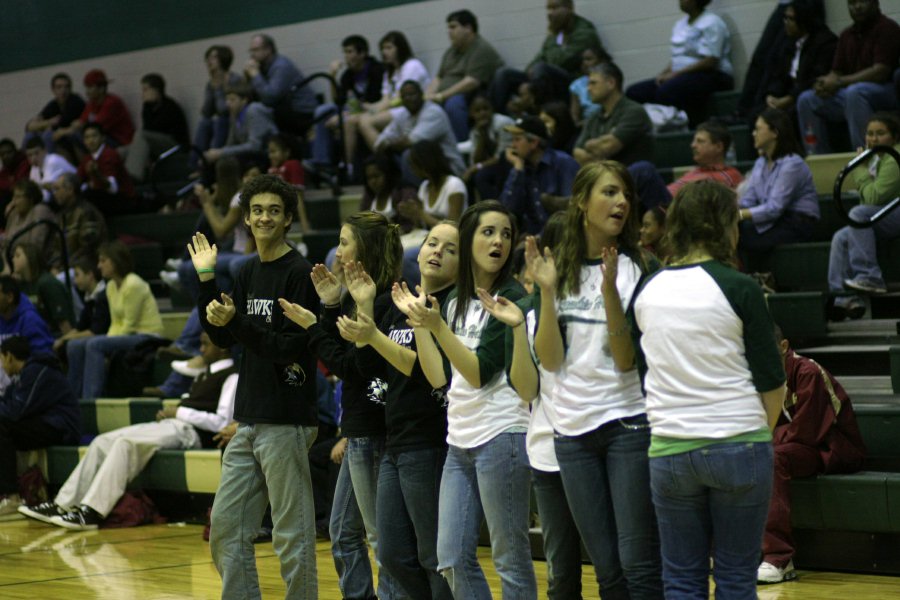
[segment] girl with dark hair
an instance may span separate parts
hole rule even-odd
[[[666,230],[666,207],[659,205],[645,211],[642,216],[639,233],[640,233],[640,243],[643,248],[664,262],[666,257],[666,251],[662,243]]]
[[[581,56],[581,67],[582,76],[572,81],[569,86],[570,98],[568,109],[571,121],[580,128],[584,123],[600,109],[600,105],[594,103],[588,90],[588,81],[591,68],[602,62],[608,62],[612,59],[602,46],[585,48]]]
[[[6,229],[0,236],[0,250],[3,254],[3,260],[5,265],[7,246],[19,231],[40,220],[58,221],[48,204],[43,202],[41,188],[33,181],[26,179],[15,183],[11,202],[6,207]],[[58,244],[56,236],[49,235],[50,229],[44,226],[37,226],[20,236],[17,241],[27,241],[34,245],[40,252],[43,259],[47,261],[56,253]],[[7,264],[4,272],[10,272]]]
[[[647,457],[650,435],[628,322],[632,300],[652,261],[640,250],[634,185],[626,167],[615,161],[602,161],[584,166],[576,176],[562,239],[553,253],[545,248],[541,254],[533,237],[526,240],[526,257],[540,292],[535,298],[537,325],[533,349],[543,368],[556,374],[556,384],[549,396],[556,457],[569,507],[592,562],[604,597],[662,598],[657,528],[651,500]]]
[[[513,137],[505,128],[514,124],[510,117],[496,112],[486,94],[478,93],[469,102],[469,113],[472,124],[469,140],[459,144],[460,151],[468,156],[469,165],[461,178],[476,190],[481,199],[498,199],[511,165],[504,159],[504,154]]]
[[[23,291],[29,298],[47,323],[50,330],[55,336],[69,332],[75,323],[75,316],[73,307],[72,296],[63,283],[46,270],[37,248],[28,242],[20,241],[15,243],[12,260],[13,276],[21,281]]]
[[[406,201],[414,201],[416,197],[415,189],[401,185],[400,171],[392,158],[382,153],[376,153],[365,160],[363,164],[364,181],[363,186],[363,193],[359,207],[359,211],[374,211],[382,214],[392,221],[399,223],[406,233],[412,228],[412,223],[407,219],[401,217],[397,209],[400,204]]]
[[[753,132],[754,144],[760,156],[755,163],[740,200],[740,237],[738,250],[746,272],[771,272],[769,260],[772,251],[777,245],[810,240],[820,215],[817,194],[810,169],[802,157],[802,151],[796,138],[791,120],[783,111],[769,108],[763,111],[756,120]]]
[[[457,221],[467,205],[467,192],[464,182],[453,174],[448,162],[442,151],[440,144],[430,140],[421,140],[412,145],[408,154],[408,161],[414,175],[423,179],[418,191],[418,202],[403,203],[398,208],[400,214],[409,219],[418,227],[427,229],[446,219]]]
[[[578,134],[578,130],[567,106],[561,101],[551,101],[542,105],[540,110],[539,117],[547,128],[550,138],[550,147],[564,152],[571,153]]]
[[[342,380],[342,438],[337,451],[342,457],[329,526],[333,554],[343,598],[371,598],[376,596],[366,542],[366,535],[378,557],[376,525],[376,487],[379,467],[385,447],[385,383],[377,372],[364,368],[366,353],[375,352],[369,348],[359,348],[340,337],[337,324],[339,315],[365,315],[375,322],[382,320],[391,304],[390,291],[392,284],[399,278],[402,253],[399,228],[382,214],[368,211],[353,214],[343,226],[332,272],[320,264],[314,266],[311,277],[323,305],[320,323],[312,312],[297,304],[281,301],[286,316],[308,332],[310,348],[330,371]],[[380,569],[377,590],[378,598],[403,598],[402,591],[386,569]],[[348,277],[362,270],[367,277]],[[343,287],[353,290],[342,297]]]
[[[514,217],[497,201],[482,201],[467,209],[459,223],[459,280],[442,307],[436,296],[410,292],[406,285],[394,287],[394,303],[409,316],[409,323],[413,325],[419,363],[432,388],[442,388],[448,384],[448,452],[441,481],[438,527],[438,570],[447,578],[454,597],[479,600],[492,598],[488,584],[475,556],[482,518],[486,519],[490,533],[493,560],[501,579],[504,598],[536,599],[537,593],[528,537],[530,473],[525,446],[525,433],[529,419],[528,406],[507,383],[504,373],[504,324],[489,315],[475,292],[480,289],[516,302],[525,292],[512,276],[511,245],[516,236]]]
[[[702,181],[687,184],[678,192],[668,211],[666,242],[672,253],[670,265],[647,280],[634,303],[634,315],[646,368],[644,382],[647,412],[652,432],[649,454],[652,493],[659,526],[666,598],[708,598],[711,556],[717,598],[755,598],[761,544],[772,491],[773,465],[772,433],[784,399],[784,370],[763,293],[755,281],[733,269],[738,215],[733,191],[718,182]]]

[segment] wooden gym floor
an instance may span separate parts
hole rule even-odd
[[[178,524],[85,532],[73,532],[32,521],[19,520],[0,523],[0,599],[54,600],[121,599],[135,600],[216,599],[220,594],[220,580],[211,561],[207,543],[201,540],[202,526]],[[759,588],[759,598],[766,600],[880,600],[900,597],[900,578],[820,572],[801,572],[798,581]],[[256,546],[263,598],[273,600],[284,596],[276,558],[269,543]],[[341,600],[328,543],[320,541],[317,546],[320,600]],[[493,569],[487,548],[478,551],[496,598],[500,598],[499,581]],[[587,565],[584,578],[585,599],[598,599],[592,571]],[[536,561],[535,566],[540,588],[540,597],[546,597],[546,564]]]

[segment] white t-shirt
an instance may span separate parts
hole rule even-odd
[[[245,254],[249,243],[249,234],[242,218],[235,226],[233,231],[234,235],[233,252],[240,254]],[[233,197],[228,208],[240,207],[240,191],[233,196]]]
[[[532,402],[530,420],[526,437],[526,447],[530,464],[533,468],[547,472],[558,472],[559,468],[555,453],[553,417],[551,412],[552,406],[551,396],[556,383],[555,375],[538,365],[538,372],[540,379],[540,392],[537,398]],[[537,323],[537,316],[535,310],[530,310],[526,316],[526,328],[528,336],[529,345],[533,354],[534,339]],[[533,357],[537,365],[537,358]]]
[[[693,64],[706,57],[714,57],[719,59],[718,70],[730,75],[734,74],[730,58],[731,47],[730,33],[724,21],[717,15],[708,11],[703,11],[692,23],[688,23],[688,17],[684,16],[675,23],[670,40],[671,46],[672,71],[679,71]]]
[[[430,81],[430,76],[424,64],[418,58],[410,58],[398,69],[394,71],[393,75],[389,77],[386,70],[383,76],[382,89],[382,97],[391,99],[392,101],[399,100],[399,89],[404,82],[411,80],[416,81],[424,91]]]
[[[429,195],[430,183],[426,180],[421,183],[417,194],[419,199],[423,204],[425,212],[433,216],[441,218],[447,218],[449,214],[449,197],[454,194],[462,194],[464,199],[462,209],[464,210],[467,205],[467,190],[464,182],[458,177],[450,175],[446,179],[433,205],[429,204]]]

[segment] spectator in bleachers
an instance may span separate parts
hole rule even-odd
[[[409,231],[413,226],[411,221],[402,217],[397,208],[402,202],[415,201],[417,196],[415,188],[401,185],[400,173],[395,162],[386,155],[380,153],[368,157],[363,165],[364,182],[363,187],[363,192],[358,211],[370,211],[377,212],[386,216],[393,222],[400,224],[404,233]],[[329,267],[332,262],[328,261]]]
[[[105,136],[101,124],[94,122],[86,124],[83,129],[83,141],[87,152],[83,157],[78,168],[78,175],[82,181],[82,192],[106,217],[134,213],[138,207],[133,183],[118,152],[105,142],[110,138]]]
[[[477,17],[467,9],[451,12],[446,18],[450,47],[444,52],[438,72],[426,88],[426,98],[443,106],[450,120],[456,140],[460,141],[468,139],[469,129],[468,101],[471,94],[488,86],[497,70],[503,65],[503,61],[492,45],[479,35]]]
[[[36,247],[27,242],[20,241],[15,243],[12,259],[13,276],[20,282],[21,290],[34,305],[54,336],[58,336],[69,332],[76,323],[71,294],[64,284],[46,270],[45,264]]]
[[[419,140],[411,146],[407,158],[412,172],[422,180],[418,190],[418,202],[402,202],[397,208],[400,214],[414,223],[415,226],[427,230],[444,220],[458,221],[467,204],[467,192],[464,182],[452,172],[451,168],[438,143],[432,140]]]
[[[740,210],[740,234],[738,250],[745,272],[771,272],[769,260],[772,251],[777,245],[808,241],[820,216],[817,194],[810,169],[804,160],[789,117],[782,111],[768,108],[757,119],[753,132],[754,144],[760,155],[755,163],[747,184],[739,200]]]
[[[242,75],[230,71],[234,56],[230,47],[222,45],[212,45],[205,51],[204,58],[209,78],[205,87],[201,114],[194,137],[193,146],[202,153],[211,148],[219,148],[225,144],[229,128],[229,111],[226,102],[226,89],[243,81]],[[192,155],[192,167],[196,166],[196,161],[199,157]]]
[[[499,112],[505,111],[510,97],[525,82],[536,83],[548,91],[545,100],[567,100],[569,83],[580,75],[584,51],[595,48],[603,60],[611,59],[603,47],[593,23],[575,13],[573,0],[547,0],[546,6],[548,23],[548,31],[540,49],[523,72],[511,67],[504,67],[497,72],[491,84],[491,99],[495,109]]]
[[[499,199],[517,218],[521,231],[528,235],[539,235],[551,214],[567,208],[572,192],[572,185],[580,165],[567,153],[549,147],[549,135],[543,122],[536,116],[526,116],[519,118],[505,129],[512,134],[512,140],[506,151],[506,159],[512,166]]]
[[[50,333],[46,323],[40,316],[34,306],[21,290],[18,282],[12,277],[8,275],[0,275],[0,340],[16,335],[25,337],[34,353],[51,353],[54,340]],[[10,381],[9,376],[0,368],[0,393],[5,390]]]
[[[667,257],[664,240],[666,228],[666,217],[667,211],[665,206],[659,205],[649,209],[645,210],[641,218],[640,235],[640,246],[654,255],[660,262],[664,262]]]
[[[66,344],[69,340],[106,334],[110,324],[109,304],[106,295],[106,283],[101,277],[97,261],[94,257],[83,255],[73,261],[74,283],[83,298],[83,307],[74,328],[53,341],[53,350],[64,357],[66,353]]]
[[[381,100],[369,108],[367,112],[360,115],[357,124],[358,131],[371,150],[374,146],[379,132],[390,122],[392,115],[401,110],[400,88],[403,82],[410,80],[416,81],[424,90],[430,82],[430,76],[424,64],[414,56],[408,41],[404,34],[398,31],[390,31],[381,39],[380,44],[384,69],[381,92]]]
[[[294,148],[293,140],[284,134],[278,134],[269,139],[268,146],[268,154],[270,166],[268,173],[276,175],[293,186],[297,191],[298,199],[299,223],[301,233],[308,233],[311,229],[304,201],[305,175],[301,161],[292,157],[299,153]]]
[[[832,240],[829,263],[828,284],[832,293],[838,293],[846,288],[871,294],[885,293],[887,289],[877,257],[877,241],[900,237],[900,210],[895,209],[871,227],[857,228],[846,226],[837,231]],[[900,169],[893,157],[885,153],[876,154],[867,164],[860,165],[852,174],[859,193],[860,204],[850,210],[850,217],[858,221],[867,219],[900,194]],[[874,114],[869,120],[866,130],[866,144],[868,148],[881,145],[892,146],[900,152],[900,122],[895,115],[883,112]],[[834,300],[834,319],[841,320],[845,317],[857,319],[865,315],[866,303],[857,296],[837,296]]]
[[[53,188],[55,201],[59,207],[57,217],[63,229],[70,265],[75,263],[82,257],[96,257],[99,246],[107,237],[107,229],[103,216],[97,208],[79,195],[77,174],[67,173],[58,177]],[[62,268],[61,257],[58,253],[50,259],[50,267]]]
[[[55,223],[57,219],[50,207],[42,201],[40,188],[32,180],[21,180],[14,187],[12,200],[7,208],[6,218],[7,222],[5,231],[0,237],[0,249],[3,253],[2,261],[6,260],[5,252],[8,246],[13,240],[29,242],[41,251],[42,256],[48,259],[54,255],[57,249],[55,236],[50,235],[50,228],[46,226],[36,226],[17,238],[16,235],[30,225],[42,220],[50,221]],[[9,272],[8,268],[4,271]]]
[[[121,242],[116,240],[100,246],[98,264],[101,274],[107,283],[106,293],[109,304],[111,323],[106,335],[70,340],[67,346],[70,384],[77,397],[92,399],[102,396],[105,388],[107,373],[107,359],[116,351],[128,350],[149,338],[162,336],[163,327],[157,304],[148,284],[133,271],[133,260],[129,249]]]
[[[245,82],[226,88],[226,102],[229,112],[229,127],[225,145],[220,148],[210,148],[203,153],[207,163],[212,164],[223,156],[234,156],[243,161],[260,157],[264,152],[267,139],[278,132],[275,122],[272,109],[259,102],[252,101],[252,88]]]
[[[598,160],[615,160],[627,165],[639,160],[651,160],[653,152],[652,124],[648,115],[642,106],[624,95],[622,91],[623,75],[618,66],[611,62],[605,62],[593,67],[589,76],[589,88],[593,101],[603,108],[587,121],[575,145],[573,156],[581,165]]]
[[[126,106],[118,96],[108,92],[108,80],[103,70],[95,69],[88,72],[84,78],[84,84],[88,101],[79,119],[74,121],[67,127],[60,127],[56,133],[57,138],[66,135],[78,134],[87,123],[98,123],[107,137],[106,141],[114,147],[126,146],[132,142],[135,130],[132,118]]]
[[[344,60],[336,60],[331,63],[329,73],[338,83],[337,87],[332,86],[333,103],[320,105],[316,109],[314,115],[316,122],[312,153],[313,163],[317,166],[330,166],[335,162],[333,132],[338,126],[338,117],[336,112],[339,105],[343,110],[343,126],[344,160],[349,174],[352,178],[357,141],[357,126],[360,115],[379,102],[382,96],[382,82],[384,75],[384,67],[369,54],[369,46],[367,40],[359,35],[350,35],[342,41]]]
[[[186,149],[189,144],[189,133],[185,115],[180,105],[165,93],[165,81],[162,76],[156,73],[151,73],[143,76],[141,80],[142,98],[142,128],[137,131],[132,142],[128,147],[125,162],[126,168],[133,179],[140,182],[146,178],[147,170],[152,162],[161,154],[176,145],[180,145]]]
[[[304,78],[303,74],[292,61],[283,55],[278,54],[274,40],[266,34],[257,34],[251,39],[250,58],[245,65],[244,72],[261,103],[272,109],[278,129],[303,137],[312,122],[313,114],[317,103],[314,93],[308,85],[298,86]]]
[[[697,123],[709,98],[714,92],[730,89],[734,86],[733,69],[730,57],[731,49],[730,33],[724,21],[717,15],[705,9],[712,0],[679,0],[680,9],[687,14],[675,23],[671,37],[671,58],[669,64],[656,78],[638,82],[629,87],[626,94],[639,103],[653,103],[676,107],[687,112],[692,123]]]
[[[848,6],[853,25],[841,32],[831,69],[828,73],[816,79],[813,88],[803,92],[796,103],[801,133],[812,151],[818,154],[836,151],[830,139],[828,123],[845,123],[849,129],[850,141],[854,149],[865,146],[864,134],[867,122],[873,111],[896,109],[897,99],[891,78],[900,56],[900,25],[881,13],[878,0],[848,0]]]
[[[818,474],[851,473],[861,470],[865,459],[866,451],[849,396],[833,375],[816,362],[795,352],[776,325],[775,335],[784,364],[786,376],[786,391],[776,426],[773,432],[774,470],[772,493],[762,546],[762,561],[758,568],[757,579],[759,583],[778,583],[796,578],[792,558],[795,553],[795,543],[792,535],[790,482],[794,478],[811,477]]]
[[[72,81],[67,73],[56,73],[51,80],[51,90],[54,98],[46,104],[39,114],[32,118],[26,125],[26,140],[35,136],[40,136],[44,141],[46,147],[52,151],[57,143],[63,142],[66,136],[56,134],[62,129],[68,128],[72,123],[80,117],[85,107],[85,101],[77,94],[72,93]],[[75,149],[69,144],[63,144],[70,153]]]
[[[77,169],[61,155],[47,151],[43,141],[39,136],[26,141],[25,152],[30,165],[29,178],[41,187],[43,200],[48,201],[52,198],[51,191],[52,185],[61,174],[69,172],[74,173]]]
[[[790,42],[779,57],[768,84],[765,105],[756,107],[755,111],[756,115],[766,106],[793,113],[797,100],[802,92],[813,87],[817,78],[826,74],[831,68],[837,43],[837,37],[825,24],[821,6],[821,0],[793,0],[784,10],[784,27],[786,35]]]
[[[597,112],[602,108],[594,102],[588,88],[589,75],[592,68],[602,62],[612,60],[601,47],[589,47],[582,52],[581,61],[581,76],[572,81],[569,86],[570,98],[570,110],[573,121],[580,127]]]
[[[45,448],[52,445],[77,443],[80,433],[80,413],[77,401],[60,370],[58,361],[53,355],[40,353],[32,349],[27,340],[19,335],[5,338],[0,345],[0,363],[7,374],[17,376],[0,398],[0,518],[14,514],[22,501],[19,495],[16,451]]]
[[[461,177],[471,189],[476,189],[481,199],[497,199],[510,167],[504,156],[512,137],[505,128],[513,123],[513,119],[505,115],[495,112],[486,95],[478,93],[470,103],[470,114],[472,125],[470,139],[457,145],[461,152],[468,155],[468,166]]]
[[[570,111],[570,106],[561,101],[551,101],[542,105],[538,116],[545,125],[549,135],[549,144],[551,148],[571,154],[579,133]]]
[[[28,179],[31,166],[25,154],[19,150],[11,139],[5,138],[0,141],[0,208],[4,208],[11,198],[14,185],[20,180]]]
[[[238,376],[237,370],[228,350],[214,345],[204,333],[201,337],[201,355],[206,366],[192,385],[189,393],[176,405],[167,404],[156,414],[156,422],[140,423],[103,433],[93,439],[86,453],[65,482],[54,499],[36,505],[22,506],[19,512],[31,518],[72,530],[96,530],[113,509],[126,490],[126,485],[139,474],[157,451],[163,449],[215,448],[214,435],[231,422]]]

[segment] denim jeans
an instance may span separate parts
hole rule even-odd
[[[273,548],[280,561],[282,577],[287,587],[285,598],[313,600],[317,597],[314,508],[308,459],[308,451],[316,436],[316,428],[291,425],[241,424],[224,452],[221,477],[211,515],[210,548],[215,565],[223,580],[222,599],[248,599],[261,598],[253,542],[259,531],[267,505],[271,505],[273,528]]]
[[[334,133],[326,125],[326,121],[333,115],[337,114],[337,105],[332,103],[327,103],[318,106],[314,112],[315,126],[315,136],[312,145],[312,160],[315,165],[334,165]]]
[[[663,598],[658,534],[651,496],[647,453],[651,430],[644,414],[609,422],[590,432],[577,436],[556,435],[554,441],[561,477],[571,512],[596,572],[603,599],[659,599]]]
[[[680,454],[650,459],[652,491],[659,522],[666,598],[681,599],[708,599],[709,558],[712,551],[717,600],[753,600],[757,598],[756,579],[765,524],[772,490],[773,462],[772,443],[723,443]]]
[[[350,437],[336,484],[329,528],[332,541],[332,553],[339,579],[339,583],[344,599],[362,599],[374,597],[373,578],[366,542],[367,537],[377,561],[378,553],[378,543],[376,529],[376,496],[379,467],[384,449],[384,438]],[[378,580],[378,597],[387,600],[406,597],[396,582],[385,570],[380,569]]]
[[[220,148],[224,145],[227,138],[229,127],[229,117],[226,115],[214,115],[211,117],[201,117],[198,123],[194,138],[193,146],[202,152],[212,148]],[[192,149],[189,164],[192,169],[196,169],[199,162],[199,156],[196,151]]]
[[[409,596],[416,599],[452,600],[453,596],[447,582],[438,572],[437,546],[438,504],[442,471],[447,452],[445,447],[396,452],[385,451],[379,473],[376,512],[377,527],[379,532],[378,558],[382,566],[390,573]]]
[[[533,469],[533,489],[540,519],[545,557],[547,562],[548,580],[547,596],[551,600],[578,600],[582,598],[581,539],[567,502],[560,474]]]
[[[826,122],[845,122],[849,128],[850,139],[853,148],[865,147],[865,132],[868,120],[873,113],[880,110],[890,110],[898,106],[892,82],[884,83],[860,82],[848,86],[837,91],[833,96],[826,98],[820,97],[811,89],[801,92],[797,102],[797,110],[800,132],[804,135],[810,127],[816,136],[815,154],[831,153],[835,151],[829,140]]]
[[[536,599],[537,589],[530,549],[529,535],[530,487],[531,474],[526,453],[524,433],[502,433],[483,445],[467,449],[450,445],[441,479],[437,552],[440,572],[448,580],[454,598],[470,600],[489,600],[492,596],[483,572],[477,560],[476,552],[481,523],[484,517],[489,529],[493,561],[500,578],[503,598]]]
[[[469,139],[469,115],[468,100],[466,94],[456,94],[444,99],[443,108],[447,115],[450,122],[451,127],[458,143]]]
[[[834,234],[830,252],[828,278],[829,290],[840,291],[844,289],[844,280],[858,277],[882,284],[884,283],[883,275],[877,260],[877,251],[876,242],[880,239],[890,239],[900,236],[900,209],[895,209],[872,227],[860,229],[847,226],[840,229]],[[883,207],[870,205],[857,205],[850,210],[850,216],[856,220],[862,220],[870,217]]]
[[[73,391],[78,398],[91,399],[101,397],[104,392],[107,375],[107,368],[106,361],[115,351],[128,350],[153,336],[146,334],[134,334],[132,335],[113,336],[101,335],[69,340],[66,346],[69,367],[68,378]]]

